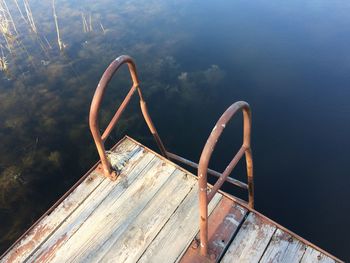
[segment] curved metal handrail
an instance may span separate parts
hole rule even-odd
[[[105,176],[115,180],[117,176],[116,172],[112,170],[111,165],[108,160],[106,155],[104,143],[117,123],[122,114],[134,93],[137,89],[140,100],[140,105],[143,116],[163,156],[183,163],[190,166],[198,169],[200,212],[200,226],[201,254],[207,256],[208,252],[208,204],[215,194],[225,181],[238,186],[244,189],[248,189],[249,197],[248,204],[252,209],[254,205],[253,176],[253,165],[250,144],[251,120],[251,113],[248,103],[241,101],[232,104],[224,113],[220,118],[210,135],[202,152],[199,164],[195,163],[175,154],[166,151],[164,146],[151,119],[139,85],[135,64],[131,57],[124,55],[114,60],[105,71],[100,80],[95,92],[91,105],[89,119],[90,129],[94,139],[101,161],[103,172]],[[244,134],[242,146],[225,170],[221,173],[208,168],[209,161],[215,146],[223,130],[228,122],[238,110],[243,110],[244,124]],[[115,72],[125,63],[128,65],[129,71],[133,82],[132,86],[107,127],[101,136],[98,123],[98,115],[100,106],[106,89]],[[238,162],[245,153],[248,179],[248,184],[239,181],[228,177]],[[207,194],[207,173],[211,174],[219,178]]]
[[[251,126],[251,111],[248,103],[242,101],[238,101],[230,106],[222,115],[214,127],[202,151],[198,167],[199,192],[200,220],[200,241],[201,253],[204,257],[208,255],[208,204],[227,178],[243,155],[245,154],[247,170],[248,183],[249,207],[253,208],[254,204],[253,173],[253,162],[250,144]],[[243,143],[240,149],[226,168],[212,188],[208,192],[207,183],[207,172],[210,159],[218,140],[227,124],[230,120],[239,110],[243,111],[244,130],[243,139]]]
[[[135,64],[132,58],[126,55],[122,55],[113,61],[105,71],[100,80],[94,94],[90,109],[89,120],[89,126],[99,154],[104,174],[113,180],[115,180],[117,176],[116,172],[112,170],[111,166],[107,158],[104,143],[117,123],[121,115],[125,109],[134,93],[137,89],[140,100],[140,105],[143,116],[160,149],[161,153],[166,157],[166,152],[163,144],[151,119],[139,85]],[[102,135],[101,137],[98,121],[98,115],[100,106],[106,89],[116,71],[125,63],[127,63],[133,84],[129,91]]]

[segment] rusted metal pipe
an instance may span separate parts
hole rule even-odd
[[[249,207],[253,208],[254,201],[253,180],[253,164],[250,146],[251,122],[251,113],[249,104],[243,101],[239,101],[231,105],[222,115],[214,127],[203,149],[200,159],[198,167],[199,193],[199,202],[200,216],[199,220],[200,230],[200,251],[202,256],[208,256],[208,205],[213,196],[214,196],[225,180],[232,171],[235,166],[245,153],[247,165],[248,183],[249,203]],[[239,110],[243,110],[243,120],[244,124],[243,131],[243,145],[222,174],[222,176],[215,184],[208,194],[207,187],[207,172],[210,159],[218,140],[227,124],[230,120]]]
[[[177,161],[194,168],[197,169],[198,169],[198,164],[194,162],[175,154],[170,152],[166,152],[167,156],[171,159]],[[227,177],[226,180],[226,182],[230,183],[244,189],[248,190],[248,185],[245,183],[233,178],[229,177]],[[218,178],[222,177],[222,173],[220,173],[212,169],[208,168],[207,170],[208,174],[212,175]]]
[[[157,145],[161,152],[163,156],[168,158],[167,156],[167,152],[161,140],[153,123],[148,112],[147,106],[145,101],[142,98],[142,96],[140,96],[140,105],[142,113],[147,124],[157,144]]]
[[[118,121],[125,109],[127,104],[129,103],[136,89],[135,88],[137,87],[133,86],[132,87],[123,101],[118,109],[110,122],[105,130],[102,135],[102,140],[105,142],[108,137]]]
[[[198,167],[199,193],[200,219],[200,226],[201,254],[207,256],[208,252],[208,204],[215,194],[226,180],[248,190],[249,196],[249,207],[253,208],[254,202],[253,179],[253,165],[250,144],[251,116],[249,105],[242,101],[232,104],[223,114],[212,131],[202,152],[198,165],[179,156],[167,152],[151,119],[139,85],[135,64],[132,59],[128,56],[123,55],[114,60],[106,70],[100,80],[94,95],[91,105],[89,119],[90,129],[96,145],[101,161],[103,173],[114,181],[118,175],[112,169],[106,155],[104,143],[117,123],[136,90],[140,98],[140,105],[143,116],[163,156],[167,158],[172,158],[196,168]],[[228,122],[238,110],[243,110],[244,129],[243,144],[241,148],[222,174],[208,168],[209,161],[218,139],[222,132]],[[105,130],[101,136],[98,123],[98,114],[104,93],[110,81],[115,73],[123,63],[127,63],[133,84],[131,88]],[[248,185],[228,177],[238,162],[244,154],[246,158],[248,181]],[[219,177],[219,178],[208,194],[207,182],[207,172]]]
[[[208,194],[208,203],[210,202],[216,193],[220,188],[222,185],[226,180],[230,174],[244,154],[245,153],[245,149],[246,148],[242,147],[240,149],[227,167],[222,174],[222,176],[221,176],[210,190],[210,191]]]
[[[89,126],[100,157],[101,162],[104,175],[114,180],[117,178],[116,172],[112,170],[111,166],[107,158],[104,143],[117,123],[137,88],[140,99],[140,104],[143,116],[145,119],[149,129],[154,137],[159,148],[162,154],[166,157],[166,152],[163,144],[153,123],[149,114],[139,85],[139,81],[137,75],[135,63],[131,57],[123,55],[113,61],[106,70],[102,76],[99,82],[92,100],[89,117]],[[121,104],[105,130],[101,136],[98,122],[98,115],[99,111],[105,91],[115,72],[125,63],[128,65],[129,70],[133,84],[131,88]]]

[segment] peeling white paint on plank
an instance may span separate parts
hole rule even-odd
[[[98,252],[94,260],[97,259],[102,262],[136,262],[141,255],[171,216],[176,209],[194,186],[196,181],[192,176],[188,176],[184,172],[177,170],[172,175],[170,179],[164,185],[134,221],[130,225],[128,231],[124,232],[118,239],[114,241],[113,245],[109,247],[108,253],[103,256],[102,260],[97,256],[102,255],[106,245],[104,245],[103,250]]]
[[[251,212],[243,224],[224,256],[221,262],[223,263],[240,262],[258,262],[263,254],[271,238],[275,231],[276,227],[268,222],[263,221],[260,217],[255,214]]]
[[[262,258],[259,263],[299,263],[307,247],[307,246],[298,240],[294,238],[289,234],[280,229],[277,229],[271,240],[271,241]]]
[[[314,249],[310,247],[308,247],[303,256],[300,262],[301,263],[335,263],[335,261],[329,257]]]
[[[65,219],[83,202],[85,198],[101,184],[106,179],[99,172],[92,171],[82,183],[61,203],[48,215],[43,218],[28,234],[13,247],[11,251],[2,258],[0,262],[22,262],[44,241],[50,236],[52,232],[56,230]],[[114,152],[119,155],[123,155],[127,159],[131,157],[133,153],[132,150],[139,146],[130,140],[126,138],[115,148]]]
[[[228,247],[234,235],[238,230],[240,225],[245,219],[247,213],[247,209],[235,203],[231,200],[224,196],[219,203],[212,212],[209,217],[208,224],[208,238],[209,254],[215,255],[215,259],[220,259],[224,253],[226,247]],[[179,262],[189,262],[199,260],[195,258],[198,256],[196,252],[192,247],[188,247]],[[200,240],[200,231],[198,231],[196,236],[196,240]]]
[[[89,218],[96,212],[96,208],[105,200],[110,200],[111,196],[115,198],[123,194],[129,184],[133,182],[143,170],[156,157],[151,153],[143,153],[142,149],[141,147],[129,162],[129,165],[122,170],[120,175],[115,182],[108,179],[102,182],[99,186],[74,212],[71,216],[67,218],[56,232],[44,243],[41,246],[31,257],[29,261],[48,260],[55,256],[55,254],[65,243],[68,240],[76,233],[85,222]],[[126,175],[128,175],[126,180]]]
[[[142,255],[138,262],[176,262],[181,256],[192,241],[198,231],[199,227],[198,220],[199,222],[198,192],[198,187],[194,187],[189,193],[156,237]],[[212,211],[219,202],[222,197],[222,194],[216,194],[212,200],[208,208],[208,214]]]
[[[177,262],[188,247],[198,231],[198,188],[195,177],[189,174],[187,179],[183,178],[184,171],[174,164],[155,154],[141,145],[126,137],[118,145],[114,151],[108,154],[113,167],[121,171],[121,174],[114,183],[96,171],[92,172],[51,213],[43,218],[0,262],[87,262],[91,261],[112,262],[146,262]],[[334,263],[335,261],[279,229],[256,214],[251,212],[224,256],[223,262],[293,262],[301,262]],[[209,214],[222,198],[221,194],[216,194],[209,207]],[[237,224],[230,216],[227,221]]]
[[[84,223],[78,230],[61,248],[57,253],[55,258],[53,258],[53,262],[90,262],[102,247],[107,246],[110,238],[116,239],[128,228],[130,224],[144,208],[157,192],[169,178],[174,171],[175,167],[165,163],[160,158],[156,158],[150,163],[151,165],[147,166],[133,183],[129,185],[121,195],[116,195],[117,192],[112,191],[103,202],[96,207],[94,212]]]

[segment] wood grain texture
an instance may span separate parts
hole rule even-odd
[[[303,263],[335,263],[336,261],[316,250],[310,247],[308,247],[305,252],[300,262]]]
[[[196,180],[191,176],[187,175],[181,171],[177,170],[172,175],[170,179],[164,185],[144,209],[130,225],[127,231],[122,234],[110,247],[108,252],[102,257],[102,262],[136,262],[158,233],[193,187],[195,186]],[[103,250],[98,254],[102,254]]]
[[[240,225],[244,219],[247,212],[247,209],[244,208],[235,203],[231,200],[225,197],[223,197],[220,202],[211,214],[208,222],[209,226],[208,233],[209,247],[210,253],[214,253],[217,258],[220,258],[224,250],[227,246],[238,229]],[[199,238],[199,232],[198,235],[198,240]]]
[[[94,208],[94,213],[87,218],[82,225],[57,253],[55,258],[53,258],[53,262],[84,262],[93,261],[96,255],[98,255],[100,250],[106,249],[113,243],[109,240],[116,240],[128,228],[130,224],[144,208],[162,186],[168,179],[175,169],[174,167],[167,165],[159,158],[155,158],[151,163],[144,168],[142,172],[138,175],[136,180],[125,188],[122,194],[118,191],[112,190],[99,206]]]
[[[1,262],[97,262],[178,262],[190,245],[198,230],[198,188],[196,178],[191,174],[126,136],[108,156],[113,168],[121,173],[115,182],[107,179],[96,169],[82,179],[73,191],[47,215],[42,218],[0,261]],[[230,199],[224,202],[222,194],[217,193],[209,206],[209,231],[210,243],[218,247],[217,254],[225,253],[221,262],[284,262],[301,262],[334,263],[335,261],[316,250],[303,244],[298,237],[287,233],[281,225],[277,230],[275,225],[256,213],[250,212]],[[229,241],[234,232],[238,232],[230,245]],[[244,223],[240,226],[242,219]],[[250,214],[245,218],[246,213]]]
[[[307,246],[287,233],[280,229],[277,229],[271,240],[271,241],[262,258],[260,261],[262,263],[291,263],[295,263],[300,262],[301,259],[306,250]]]
[[[221,200],[210,215],[208,221],[208,241],[209,253],[213,258],[214,254],[216,263],[220,259],[226,248],[239,228],[240,224],[245,218],[247,211],[248,210],[237,204],[227,197],[223,196]],[[187,263],[202,262],[206,259],[200,255],[200,249],[193,249],[192,244],[194,245],[198,243],[195,240],[187,249],[180,261],[182,263]],[[196,240],[200,240],[200,233],[198,232],[196,236]]]
[[[198,187],[194,187],[189,193],[156,237],[149,246],[141,257],[138,262],[175,262],[180,258],[195,236],[198,231],[199,226],[198,221],[199,216],[198,203]],[[217,194],[210,203],[208,211],[211,212],[222,198],[221,194]]]
[[[22,262],[34,251],[39,247],[41,243],[47,239],[62,223],[66,218],[72,214],[75,210],[106,178],[95,170],[89,175],[87,177],[73,192],[48,215],[47,215],[16,244],[0,261],[1,262]],[[133,149],[139,147],[135,143],[128,139],[123,139],[123,141],[118,145],[114,151],[118,155],[123,155],[124,159],[128,159],[134,154]]]
[[[273,225],[265,221],[261,218],[255,214],[251,212],[243,224],[224,256],[221,262],[225,263],[232,262],[258,262],[263,254],[269,242],[275,231],[276,227]]]
[[[132,150],[132,155],[128,162],[128,166],[121,170],[121,174],[115,182],[108,179],[104,180],[73,212],[70,216],[66,218],[52,235],[40,245],[37,250],[32,253],[28,259],[30,262],[39,260],[48,261],[73,234],[79,229],[86,219],[90,217],[103,200],[105,199],[113,192],[117,195],[121,195],[125,190],[126,186],[131,182],[137,178],[137,176],[152,159],[154,159],[154,155],[149,153],[145,153],[141,147],[138,146]],[[130,174],[134,175],[128,177],[127,182],[125,179],[127,174]],[[77,198],[81,198],[78,195]]]

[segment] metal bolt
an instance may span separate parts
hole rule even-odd
[[[211,260],[215,260],[216,258],[216,257],[215,253],[211,253],[210,256],[210,257]]]
[[[194,241],[192,244],[192,248],[195,249],[199,248],[197,247],[199,246],[197,241]]]

